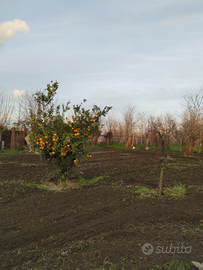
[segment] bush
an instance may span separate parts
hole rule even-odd
[[[67,120],[65,113],[70,110],[69,103],[61,105],[55,106],[53,102],[54,97],[58,88],[58,82],[52,83],[47,85],[44,93],[40,91],[34,94],[35,99],[38,105],[37,114],[30,110],[30,121],[23,121],[31,127],[30,140],[32,148],[36,149],[47,162],[56,164],[58,168],[56,173],[61,180],[65,180],[68,174],[72,174],[81,157],[90,158],[92,157],[87,148],[87,143],[99,126],[100,117],[106,115],[111,108],[112,107],[105,107],[102,111],[96,104],[91,110],[82,108],[82,103],[73,107],[74,114],[71,120]],[[83,100],[84,103],[87,100]]]

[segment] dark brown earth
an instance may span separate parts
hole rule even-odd
[[[159,176],[155,152],[148,152],[104,147],[91,149],[94,157],[90,160],[82,161],[78,168],[84,178],[88,179],[99,176],[104,176],[103,180],[76,190],[57,192],[44,190],[36,187],[27,187],[24,183],[34,183],[39,184],[48,178],[49,167],[41,162],[39,156],[35,154],[1,155],[0,160],[0,232],[1,236],[0,247],[0,269],[58,269],[76,269],[81,270],[98,269],[121,269],[125,270],[138,269],[196,269],[195,267],[181,268],[181,262],[203,262],[203,224],[199,221],[203,219],[203,157],[194,157],[186,158],[179,155],[172,155],[172,159],[165,160],[164,171],[164,187],[170,187],[184,183],[186,187],[186,196],[176,199],[170,197],[141,199],[134,191],[138,187],[157,188]],[[151,255],[145,255],[142,251],[142,246],[146,243],[151,243],[155,250]],[[173,266],[167,268],[166,263],[179,260],[179,267]],[[164,252],[171,246],[179,248],[179,253],[173,249],[169,253]],[[159,246],[163,247],[163,252],[159,253]]]

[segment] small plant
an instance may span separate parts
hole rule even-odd
[[[67,188],[67,184],[63,183],[62,182],[62,187],[63,189]]]

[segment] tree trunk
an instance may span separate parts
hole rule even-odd
[[[149,142],[149,138],[147,134],[146,136],[146,147],[148,147]]]
[[[194,150],[195,144],[195,142],[193,142],[188,146],[190,147],[188,147],[183,151],[183,155],[186,156],[187,156],[191,155]]]
[[[163,153],[165,149],[164,139],[162,137],[161,139],[161,144],[162,156],[163,154]]]
[[[94,134],[94,136],[91,142],[92,145],[97,145],[97,143],[98,139],[101,134],[100,130],[97,130]]]
[[[158,189],[158,195],[160,196],[162,194],[163,190],[163,159],[159,160],[161,161],[160,166],[161,167],[160,170],[160,175]]]

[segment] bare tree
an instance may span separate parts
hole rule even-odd
[[[200,90],[194,91],[193,91],[190,93],[183,96],[182,105],[185,110],[189,110],[193,112],[193,113],[197,111],[203,113],[203,91],[201,88]]]
[[[0,141],[1,143],[1,138],[5,128],[10,124],[14,108],[14,101],[3,93],[1,93],[0,96]]]
[[[119,121],[117,121],[116,136],[117,137],[119,138],[119,143],[122,143],[123,141],[124,133],[124,129],[123,122]]]
[[[185,111],[182,115],[182,119],[181,124],[177,130],[176,131],[176,137],[179,141],[181,143],[181,147],[184,155],[191,155],[194,150],[197,141],[201,138],[202,138],[203,130],[203,125],[202,121],[201,116],[198,112],[187,110],[189,111]]]
[[[140,141],[141,144],[143,144],[143,140],[145,137],[146,141],[145,142],[148,147],[149,135],[149,123],[148,118],[149,120],[149,114],[146,112],[138,112],[136,118],[136,127],[138,130],[138,132],[137,132],[139,135],[141,140]]]
[[[149,120],[152,137],[158,135],[161,141],[161,145],[162,155],[166,147],[169,149],[170,144],[170,140],[173,135],[175,131],[176,125],[176,123],[175,118],[170,114],[168,112],[165,116],[161,116],[155,117],[151,116]]]
[[[118,121],[116,121],[116,120],[112,114],[111,112],[106,118],[105,121],[105,125],[104,130],[105,134],[104,136],[106,140],[106,144],[109,145],[113,144],[112,143],[113,136],[114,138],[118,137]]]
[[[200,90],[196,91],[194,91],[184,96],[183,99],[182,106],[183,104],[184,111],[181,116],[181,124],[179,128],[176,132],[176,135],[181,141],[183,153],[185,155],[190,155],[194,150],[195,145],[198,140],[203,140],[203,92],[201,88]],[[203,147],[202,145],[202,149],[203,151]]]
[[[124,133],[126,138],[127,138],[133,134],[135,126],[135,122],[134,118],[135,118],[136,107],[132,105],[128,104],[130,105],[125,106],[123,113],[124,129]]]
[[[114,116],[113,117],[112,113],[108,113],[110,114],[105,118],[104,128],[104,132],[106,133],[111,131],[112,132],[116,132],[116,130],[115,121],[116,123]],[[114,131],[114,130],[115,128],[115,131]]]
[[[31,125],[32,120],[30,116],[30,113],[37,115],[38,107],[37,101],[36,100],[33,94],[27,93],[23,93],[17,100],[16,113],[18,121],[19,124],[22,121],[26,121],[30,123]]]

